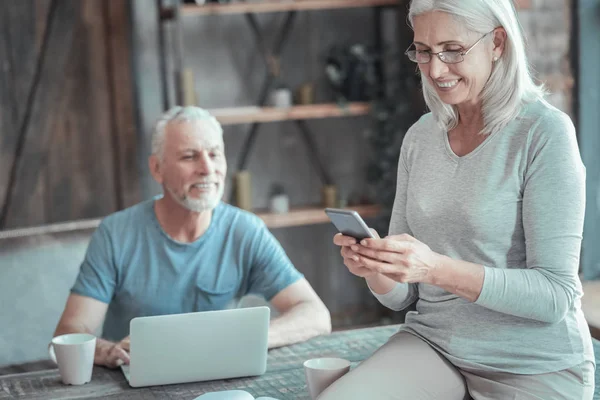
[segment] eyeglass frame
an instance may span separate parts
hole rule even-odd
[[[410,45],[408,49],[405,51],[405,55],[413,62],[419,64],[429,64],[433,58],[434,55],[437,56],[440,61],[446,64],[457,64],[463,62],[465,56],[487,36],[492,33],[495,32],[496,28],[491,31],[485,34],[472,45],[466,49],[460,50],[447,50],[435,53],[428,51],[423,50],[421,51],[415,49],[411,50],[411,48],[414,44],[414,43]],[[441,55],[444,53],[454,53],[459,55],[463,58],[459,61],[455,62],[448,62],[443,60]],[[421,63],[416,60],[416,56],[417,52],[420,52],[429,54],[429,61]],[[411,51],[415,51],[415,60],[412,60],[409,54]]]

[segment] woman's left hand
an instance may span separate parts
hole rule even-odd
[[[441,256],[433,251],[425,244],[407,234],[389,236],[382,239],[365,239],[350,248],[359,256],[359,263],[372,270],[383,274],[400,283],[433,283],[433,274],[439,263]]]

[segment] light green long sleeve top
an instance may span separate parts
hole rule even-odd
[[[457,156],[449,145],[447,133],[438,126],[431,114],[424,115],[407,133],[402,147],[398,170],[397,191],[390,226],[390,234],[408,233],[429,246],[433,251],[453,258],[483,265],[485,276],[481,294],[474,303],[435,286],[424,284],[399,284],[388,294],[376,296],[383,305],[396,310],[405,308],[417,299],[416,311],[408,313],[402,329],[417,335],[427,341],[457,367],[469,370],[501,371],[522,374],[536,374],[562,370],[594,358],[590,335],[580,305],[582,291],[578,273],[585,205],[585,171],[578,149],[574,126],[567,115],[543,101],[525,105],[518,117],[501,130],[489,136],[472,152],[462,157]]]

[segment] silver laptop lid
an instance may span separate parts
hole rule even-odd
[[[129,380],[131,386],[137,387],[260,375],[266,371],[270,312],[269,307],[248,308],[135,318],[130,321],[131,354]]]

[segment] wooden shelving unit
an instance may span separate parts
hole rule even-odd
[[[255,139],[259,124],[291,120],[296,126],[312,157],[311,162],[315,167],[324,185],[334,184],[318,156],[316,147],[306,120],[324,119],[363,116],[368,115],[372,110],[369,102],[352,102],[344,104],[330,103],[303,105],[295,105],[288,108],[266,107],[266,95],[275,78],[281,80],[278,69],[273,61],[279,62],[282,50],[289,36],[297,11],[339,10],[357,8],[373,8],[376,28],[373,38],[378,48],[383,49],[382,40],[382,16],[386,7],[396,12],[407,0],[232,0],[226,3],[187,4],[158,1],[162,5],[160,11],[161,21],[173,20],[173,33],[170,46],[174,49],[173,68],[179,75],[177,79],[179,103],[194,104],[193,96],[189,96],[192,102],[187,101],[186,88],[193,87],[193,79],[184,79],[186,70],[183,34],[183,18],[219,15],[244,15],[250,27],[265,60],[267,76],[255,106],[230,107],[209,110],[224,125],[250,125],[236,169],[241,171],[246,168],[248,155]],[[270,228],[279,228],[326,223],[330,221],[322,207],[314,206],[293,209],[286,214],[276,214],[259,211],[255,212]],[[277,39],[273,45],[267,45],[259,23],[254,15],[263,13],[286,13],[278,32],[274,35]],[[373,217],[381,214],[381,206],[370,204],[348,207],[366,218]],[[161,29],[160,44],[164,55],[165,35]],[[162,72],[164,82],[168,82],[166,62]],[[168,99],[165,103],[165,108],[169,108]]]
[[[240,2],[236,2],[221,4],[217,3],[213,3],[202,5],[187,4],[182,7],[182,16],[217,15],[227,14],[266,13],[293,11],[299,11],[350,8],[354,8],[384,6],[400,5],[400,0],[282,0],[262,0],[264,1]]]
[[[370,104],[357,102],[342,106],[333,103],[293,106],[289,108],[257,107],[242,107],[215,109],[209,111],[217,118],[222,125],[230,125],[250,123],[261,123],[292,120],[303,120],[342,117],[366,115],[370,110]]]
[[[287,213],[283,214],[276,214],[265,212],[257,212],[257,214],[265,223],[270,228],[278,228],[317,224],[330,222],[322,207],[311,207],[309,208],[302,208],[294,209]],[[364,218],[377,217],[381,212],[381,207],[378,205],[358,205],[345,208],[356,211]]]

